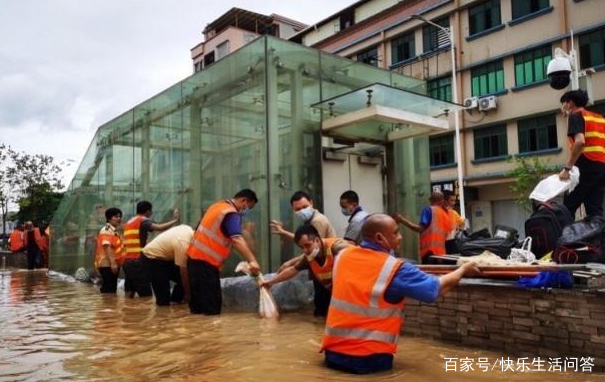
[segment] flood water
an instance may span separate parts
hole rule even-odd
[[[252,312],[228,312],[212,317],[190,315],[186,305],[157,308],[152,299],[125,300],[123,296],[101,296],[93,285],[78,283],[69,278],[52,272],[0,271],[0,381],[230,381],[289,381],[439,381],[605,381],[605,375],[592,373],[520,372],[502,371],[500,366],[492,368],[501,354],[415,338],[401,337],[393,371],[369,376],[348,375],[323,367],[323,356],[318,351],[325,323],[306,312],[283,314],[279,321],[260,319]],[[445,372],[445,358],[466,358],[477,360],[481,357],[487,358],[490,365],[487,373],[476,366],[472,372]]]

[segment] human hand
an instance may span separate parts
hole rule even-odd
[[[474,262],[470,262],[463,264],[460,268],[462,273],[462,277],[470,277],[477,276],[481,274],[481,270],[476,266]]]
[[[279,221],[275,220],[271,220],[270,224],[271,230],[272,228],[272,233],[281,235],[282,234],[286,232],[283,227],[283,223]]]
[[[563,169],[559,174],[559,179],[563,181],[565,180],[569,180],[570,178],[570,174],[568,170],[567,169]]]
[[[248,262],[249,266],[249,270],[251,275],[256,276],[260,273],[260,267],[257,261],[253,260],[253,261]]]
[[[404,224],[404,221],[405,219],[400,213],[396,212],[396,213],[392,215],[392,218],[399,224]]]
[[[117,276],[118,274],[119,269],[116,263],[112,263],[114,264],[111,264],[111,269],[113,274]]]
[[[180,219],[180,213],[179,209],[174,209],[173,214],[173,219],[177,221],[181,220]]]
[[[273,284],[271,281],[272,280],[264,280],[259,283],[260,288],[261,287],[265,287],[264,288],[270,289]]]

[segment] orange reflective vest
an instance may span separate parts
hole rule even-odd
[[[45,246],[45,242],[44,239],[41,234],[39,228],[35,227],[33,229],[33,234],[34,240],[39,250],[43,250]],[[26,249],[28,245],[29,241],[29,231],[27,230],[25,231],[24,231],[22,236],[24,249]]]
[[[581,113],[585,124],[585,130],[584,134],[585,138],[585,144],[582,150],[582,154],[589,160],[598,162],[605,163],[605,118],[597,113],[593,113],[582,108],[581,107],[577,113]],[[570,148],[573,147],[574,141],[574,137],[568,137],[570,144]]]
[[[194,234],[194,239],[187,249],[187,255],[191,258],[197,260],[202,260],[220,269],[224,261],[229,256],[231,247],[231,242],[230,238],[225,236],[221,229],[221,225],[225,217],[228,213],[237,213],[235,206],[229,201],[223,200],[217,202],[210,206],[206,213],[202,217]]]
[[[124,260],[135,260],[139,258],[141,253],[142,247],[140,240],[140,227],[143,221],[147,219],[145,216],[140,215],[136,215],[129,220],[123,227],[124,231],[124,242],[125,256]]]
[[[24,232],[20,230],[14,229],[10,236],[10,250],[13,252],[19,252],[24,250],[25,248]]]
[[[399,268],[403,262],[385,253],[359,247],[350,247],[342,251],[338,256],[335,263],[332,293],[326,324],[325,335],[321,349],[354,356],[366,356],[380,353],[395,354],[397,347],[397,341],[403,322],[404,301],[393,305],[384,300],[384,293]]]
[[[110,266],[109,260],[106,255],[104,245],[109,244],[115,255],[116,262],[119,266],[123,263],[125,256],[123,244],[119,234],[114,230],[110,229],[106,226],[101,230],[96,239],[96,248],[94,266],[97,269],[102,266]],[[101,264],[104,259],[107,260],[105,264]]]
[[[308,256],[307,258],[311,271],[316,280],[323,285],[326,289],[330,290],[332,286],[332,273],[334,262],[334,258],[331,247],[340,238],[326,238],[322,239],[324,250],[324,254],[325,256],[323,265],[320,265],[316,258],[309,260]]]
[[[448,233],[452,230],[453,225],[449,216],[448,212],[441,207],[431,206],[431,223],[420,235],[420,252],[421,256],[425,256],[430,252],[434,255],[442,255],[446,254],[445,243]]]

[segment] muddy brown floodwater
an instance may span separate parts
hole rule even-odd
[[[186,305],[157,308],[152,299],[125,300],[123,296],[101,296],[93,285],[80,283],[57,273],[0,270],[0,381],[229,381],[288,381],[442,381],[605,381],[605,375],[585,372],[502,371],[502,354],[409,337],[401,338],[393,371],[367,376],[350,375],[326,369],[323,365],[323,356],[318,351],[325,323],[306,312],[283,314],[280,321],[261,319],[249,312],[226,312],[220,316],[211,317],[190,315]],[[460,358],[467,358],[474,370],[469,372],[460,371]],[[446,358],[453,358],[458,371],[446,371]]]

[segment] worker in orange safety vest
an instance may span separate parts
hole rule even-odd
[[[202,216],[194,234],[193,242],[189,246],[186,252],[187,256],[187,270],[189,281],[190,294],[189,307],[191,313],[196,314],[216,315],[220,314],[222,305],[222,294],[220,284],[220,272],[224,262],[230,256],[232,245],[248,263],[251,272],[254,276],[260,271],[260,267],[253,252],[249,247],[242,233],[242,218],[258,201],[256,194],[251,189],[244,189],[235,194],[234,198],[220,200],[211,205]]]
[[[317,230],[311,224],[306,224],[299,227],[296,231],[294,237],[294,241],[303,251],[303,256],[294,264],[286,268],[273,278],[265,281],[260,285],[266,287],[270,287],[276,284],[289,279],[297,275],[302,270],[308,269],[314,279],[324,287],[329,292],[331,292],[332,284],[332,273],[335,256],[342,250],[352,245],[342,238],[321,238]],[[326,308],[319,307],[327,311],[330,299],[326,299]]]
[[[408,297],[425,302],[434,302],[456,286],[462,277],[480,274],[479,270],[470,262],[450,273],[437,278],[421,271],[413,264],[393,256],[400,248],[402,239],[397,223],[390,216],[382,214],[371,214],[362,225],[362,240],[359,246],[349,247],[340,252],[335,262],[333,273],[332,297],[327,317],[324,339],[321,350],[325,352],[326,366],[336,369],[359,374],[363,374],[387,370],[391,369],[403,321],[404,299]]]
[[[102,280],[101,293],[116,293],[119,270],[124,256],[123,245],[122,239],[117,230],[121,222],[122,212],[117,208],[113,207],[105,210],[106,223],[96,237],[96,247],[94,267],[101,276]]]
[[[582,90],[567,91],[561,98],[562,110],[568,117],[568,130],[567,134],[570,146],[570,155],[563,169],[559,174],[560,180],[566,180],[570,178],[570,172],[573,166],[577,166],[580,174],[579,184],[568,194],[564,198],[564,204],[573,217],[580,205],[584,204],[586,216],[603,216],[603,207],[605,180],[605,119],[602,115],[588,111],[584,108],[588,102],[588,95]]]
[[[446,207],[443,193],[439,191],[434,191],[429,198],[430,206],[424,207],[421,213],[421,218],[419,223],[415,224],[398,213],[393,216],[396,222],[404,225],[410,229],[420,234],[420,253],[422,264],[437,264],[441,263],[440,259],[434,257],[446,254],[446,242],[448,234],[454,227]]]
[[[146,200],[137,202],[136,211],[137,215],[128,220],[123,226],[124,230],[124,246],[125,254],[122,266],[124,270],[125,279],[124,284],[125,296],[132,298],[137,294],[141,297],[147,297],[152,295],[149,277],[145,269],[138,260],[141,255],[141,249],[147,244],[149,233],[153,231],[163,231],[178,223],[180,216],[179,211],[175,209],[173,213],[173,220],[163,223],[157,223],[150,219],[152,213],[152,204]]]
[[[24,228],[23,224],[19,223],[11,233],[9,238],[10,250],[14,253],[23,251],[25,249],[24,238]]]

